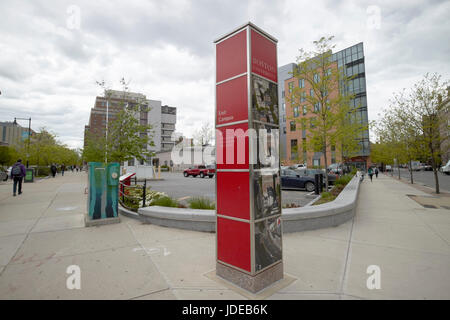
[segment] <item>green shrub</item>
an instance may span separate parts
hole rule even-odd
[[[189,203],[189,207],[193,209],[215,209],[215,203],[208,198],[200,197],[194,197],[188,201]]]
[[[168,196],[163,196],[152,201],[151,204],[151,205],[169,207],[179,207],[178,201]]]
[[[51,175],[51,172],[49,167],[41,166],[35,168],[35,172],[36,176],[46,176]]]
[[[335,185],[344,185],[344,186],[348,184],[353,177],[351,174],[347,174],[342,176],[336,180]]]

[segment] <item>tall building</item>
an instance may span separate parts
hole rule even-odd
[[[308,166],[324,166],[324,156],[322,152],[314,152],[305,150],[302,146],[306,143],[307,139],[309,122],[310,118],[314,117],[312,110],[314,106],[309,106],[307,101],[300,99],[301,106],[292,106],[287,100],[286,105],[287,131],[286,136],[286,147],[287,163],[306,162]],[[341,87],[338,89],[355,95],[351,102],[351,106],[356,109],[355,116],[355,120],[367,126],[368,120],[365,65],[365,60],[362,42],[332,54],[332,61],[335,62],[334,66],[342,69],[345,75],[355,77],[349,81],[346,88]],[[367,128],[358,139],[359,146],[359,150],[355,156],[346,160],[346,164],[359,168],[365,169],[370,163],[370,153],[369,132]],[[304,88],[304,94],[311,94],[309,85],[305,80],[292,78],[285,80],[284,87],[287,96],[296,87]],[[337,152],[335,148],[329,148],[327,151],[327,158],[331,159],[331,163],[342,162],[342,155]],[[335,92],[330,92],[329,95],[337,95],[337,88]]]
[[[286,134],[287,130],[286,121],[286,104],[285,97],[284,84],[286,80],[292,78],[292,73],[296,64],[294,63],[290,63],[285,65],[278,68],[278,97],[279,113],[280,147],[280,160],[282,161],[286,160]]]
[[[12,122],[0,122],[0,145],[9,146],[14,146],[19,144],[27,138],[29,133],[29,127],[23,127],[16,123]],[[34,130],[31,130],[31,135],[33,135]]]
[[[108,124],[111,125],[113,121],[117,118],[117,114],[127,105],[139,105],[140,107],[137,117],[139,117],[140,124],[152,125],[151,134],[154,146],[147,146],[149,151],[158,152],[171,149],[175,143],[170,140],[171,135],[175,131],[176,121],[176,108],[161,104],[161,101],[147,99],[145,95],[140,93],[127,92],[112,90],[108,90],[106,93],[109,102],[108,107]],[[86,134],[91,133],[100,136],[105,136],[106,130],[107,97],[96,97],[94,108],[91,109],[89,124],[85,126],[85,144],[86,142]],[[129,161],[128,165],[134,165],[134,161]],[[151,159],[147,158],[147,163],[151,163]]]

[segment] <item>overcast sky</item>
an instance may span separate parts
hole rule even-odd
[[[0,0],[0,121],[11,121],[16,117],[32,118],[32,128],[36,130],[44,126],[58,135],[59,140],[73,147],[82,147],[83,132],[96,96],[102,93],[94,81],[103,79],[114,89],[120,89],[119,81],[122,76],[130,80],[130,91],[143,93],[149,98],[177,108],[177,131],[189,136],[204,122],[214,120],[214,40],[249,20],[278,39],[278,58],[279,66],[295,61],[299,48],[312,49],[312,41],[324,36],[335,35],[336,51],[360,42],[364,42],[369,120],[376,120],[381,109],[386,106],[393,92],[409,87],[427,72],[438,72],[448,79],[450,74],[450,1],[332,1],[269,0],[265,1],[228,0],[224,1],[201,0],[115,1],[22,1]]]

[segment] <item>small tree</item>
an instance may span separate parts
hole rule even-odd
[[[209,122],[205,122],[200,129],[196,130],[193,136],[194,140],[195,140],[195,144],[203,146],[207,146],[208,145],[213,141],[214,137],[213,131],[211,126]]]
[[[332,50],[335,46],[331,44],[333,37],[323,38],[314,42],[315,50],[309,53],[301,49],[300,54],[297,58],[297,64],[292,75],[310,86],[310,93],[305,92],[304,87],[295,87],[287,98],[293,107],[305,107],[316,114],[316,116],[310,119],[310,125],[306,149],[323,153],[325,170],[328,166],[328,160],[327,151],[333,146],[345,157],[350,158],[360,149],[359,139],[368,126],[362,124],[356,117],[356,108],[351,108],[350,103],[355,96],[347,92],[347,83],[351,78],[345,76],[342,68],[338,68],[336,62],[332,62]],[[328,188],[328,175],[325,175],[326,188]],[[301,104],[307,102],[305,106]]]
[[[11,148],[7,146],[0,146],[0,163],[2,166],[10,163],[12,159]]]
[[[402,123],[408,123],[417,134],[417,141],[423,154],[431,163],[435,180],[435,192],[439,194],[438,164],[440,164],[441,145],[448,138],[447,135],[440,136],[440,127],[446,123],[446,119],[441,115],[449,113],[448,104],[443,103],[447,94],[446,89],[449,83],[448,81],[441,81],[441,76],[435,73],[433,74],[426,74],[423,79],[416,83],[411,91],[405,99],[405,102],[398,111],[398,116]]]

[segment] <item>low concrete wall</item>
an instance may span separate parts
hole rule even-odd
[[[297,232],[337,226],[353,218],[355,214],[360,182],[359,177],[355,176],[352,179],[334,201],[319,205],[296,208],[283,209],[282,213],[283,233]]]
[[[336,226],[345,222],[354,217],[359,190],[360,178],[355,176],[334,201],[316,206],[308,206],[297,208],[287,208],[282,210],[283,233],[296,232]],[[215,210],[206,210],[153,206],[138,209],[138,215],[141,221],[162,226],[199,231],[210,232],[215,232]],[[128,212],[127,216],[132,216]],[[134,217],[137,214],[133,213]]]
[[[215,232],[215,222],[216,224],[215,210],[187,209],[189,208],[178,208],[155,206],[151,206],[138,209],[138,213],[142,221],[158,225],[183,229],[208,232]]]

